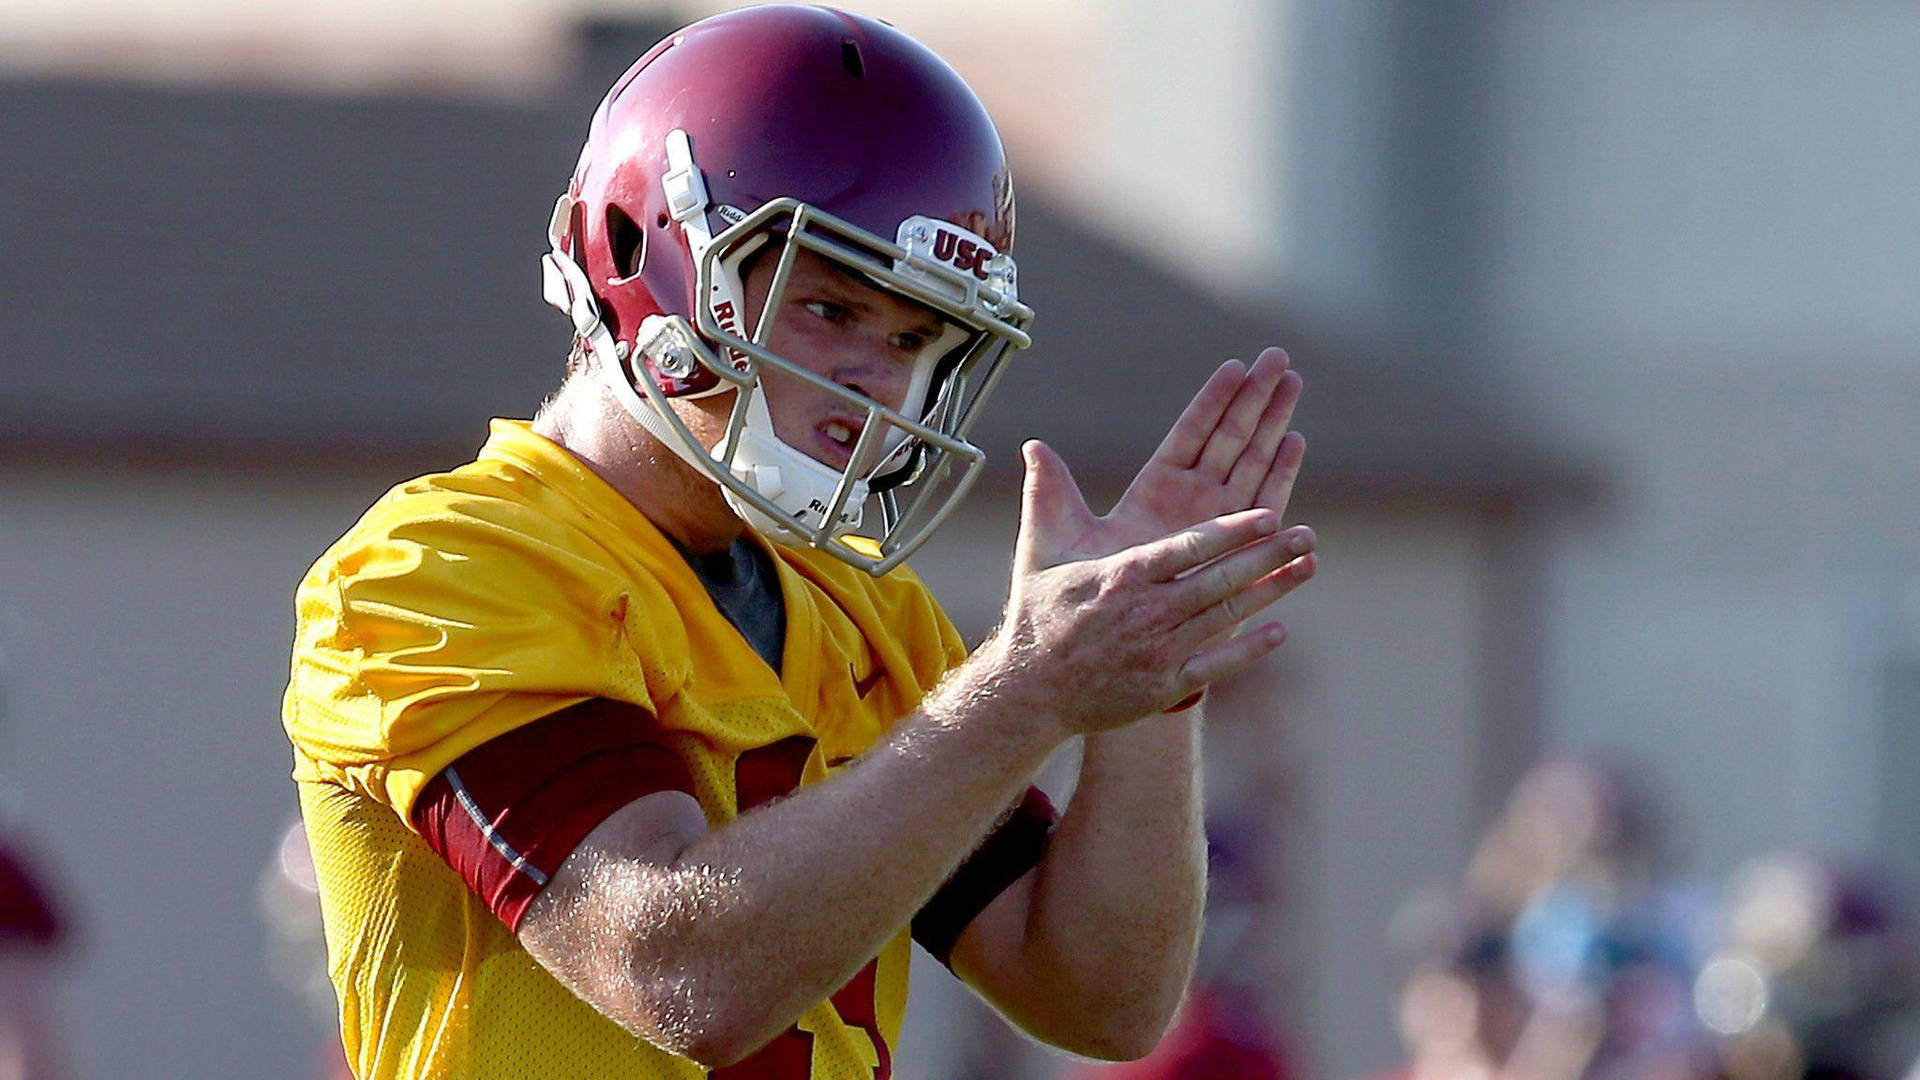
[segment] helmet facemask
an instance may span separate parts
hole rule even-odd
[[[966,438],[982,404],[1012,353],[1026,346],[1031,311],[1017,302],[1010,259],[1000,261],[994,286],[933,258],[930,241],[913,251],[915,229],[931,237],[930,222],[910,219],[891,242],[793,199],[772,200],[724,230],[698,258],[694,359],[736,390],[724,437],[709,450],[714,475],[736,513],[776,541],[817,547],[876,574],[886,572],[920,546],[976,479],[985,455]],[[913,302],[938,316],[944,331],[915,357],[905,401],[896,410],[768,348],[798,256],[804,250],[843,269],[868,286]],[[763,375],[774,372],[824,393],[864,420],[847,466],[828,465],[783,442],[775,432],[766,405]],[[742,267],[752,256],[775,260],[762,316],[749,334],[741,323]],[[871,501],[879,511],[878,527],[859,533]]]
[[[777,199],[744,216],[728,207],[719,214],[736,221],[705,244],[694,228],[697,276],[693,323],[678,315],[649,315],[636,330],[637,349],[613,340],[595,311],[574,311],[575,327],[606,386],[652,434],[719,484],[730,506],[753,527],[777,542],[815,547],[879,576],[920,547],[977,478],[985,454],[966,437],[1011,354],[1028,345],[1032,311],[1018,301],[1011,258],[975,258],[971,273],[952,266],[954,244],[940,241],[966,230],[927,219],[908,219],[895,242],[884,239],[794,199]],[[750,256],[778,259],[762,312],[781,312],[794,261],[805,250],[849,271],[863,283],[916,303],[939,316],[945,331],[916,357],[906,401],[896,410],[768,349],[774,321],[764,317],[746,332],[740,271]],[[842,468],[822,462],[780,440],[766,406],[763,375],[773,371],[824,392],[864,419],[849,463]],[[734,390],[724,436],[705,446],[674,409],[655,372],[684,381],[697,366],[717,377],[713,387],[687,398]],[[581,308],[584,279],[572,281],[573,259],[558,251],[549,258],[549,301],[565,310]],[[872,502],[879,511],[879,526],[860,532]],[[966,233],[968,249],[990,251],[983,241]],[[565,198],[555,216],[556,230],[570,210]]]

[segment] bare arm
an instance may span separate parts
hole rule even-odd
[[[1078,786],[1041,865],[994,901],[960,936],[953,955],[955,970],[1032,1035],[1091,1057],[1132,1058],[1149,1053],[1171,1021],[1191,977],[1203,922],[1206,872],[1199,747],[1202,723],[1198,709],[1088,736]],[[1249,370],[1226,364],[1193,401],[1112,513],[1096,519],[1075,498],[1051,497],[1063,520],[1053,534],[1075,538],[1080,551],[1106,551],[1140,536],[1251,505],[1283,513],[1305,449],[1301,438],[1285,434],[1301,389],[1280,350],[1270,350]],[[1313,576],[1315,538],[1304,526],[1285,533],[1295,557],[1275,576],[1283,593]],[[1062,493],[1072,487],[1062,471]]]
[[[1050,566],[1031,559],[1034,486],[1029,484],[1022,557],[1002,628],[886,739],[837,776],[710,831],[689,796],[659,793],[637,801],[606,820],[568,857],[522,921],[520,936],[531,954],[581,997],[641,1037],[710,1065],[730,1063],[757,1049],[846,982],[918,910],[1011,804],[1049,751],[1072,735],[1125,724],[1254,659],[1278,643],[1261,636],[1219,641],[1242,612],[1278,596],[1272,571],[1290,557],[1273,515],[1262,510],[1227,516],[1103,558]]]
[[[1191,977],[1204,909],[1206,866],[1198,769],[1198,724],[1185,713],[1088,738],[1079,783],[1042,864],[994,900],[960,936],[952,956],[954,971],[1034,1037],[1086,1056],[1110,1060],[1139,1058],[1156,1046]]]
[[[732,1063],[757,1049],[849,980],[926,901],[1022,790],[1052,745],[1042,725],[1001,723],[975,681],[963,671],[883,743],[832,779],[710,830],[692,797],[676,792],[648,796],[619,811],[588,835],[529,909],[520,936],[531,953],[576,993],[643,1038],[712,1066]]]

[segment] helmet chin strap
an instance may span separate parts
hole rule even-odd
[[[695,450],[692,438],[683,438],[673,431],[673,424],[644,399],[625,373],[626,345],[615,341],[599,315],[589,281],[575,260],[561,249],[556,240],[554,249],[542,256],[544,300],[568,316],[578,340],[584,344],[591,365],[608,391],[646,431],[690,464],[710,475],[715,471],[713,460]],[[569,199],[563,195],[554,220],[562,221],[570,210]]]

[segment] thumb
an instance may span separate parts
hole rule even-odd
[[[1022,447],[1025,468],[1019,533],[1015,554],[1016,564],[1024,571],[1038,570],[1060,561],[1059,549],[1091,519],[1091,513],[1067,465],[1056,452],[1039,440],[1029,440]]]

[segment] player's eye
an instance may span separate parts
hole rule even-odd
[[[926,345],[928,340],[926,335],[918,332],[902,332],[890,336],[888,344],[895,349],[911,352],[916,354]]]
[[[825,321],[837,324],[845,321],[849,310],[843,306],[830,301],[818,300],[804,302],[803,307],[812,314]]]

